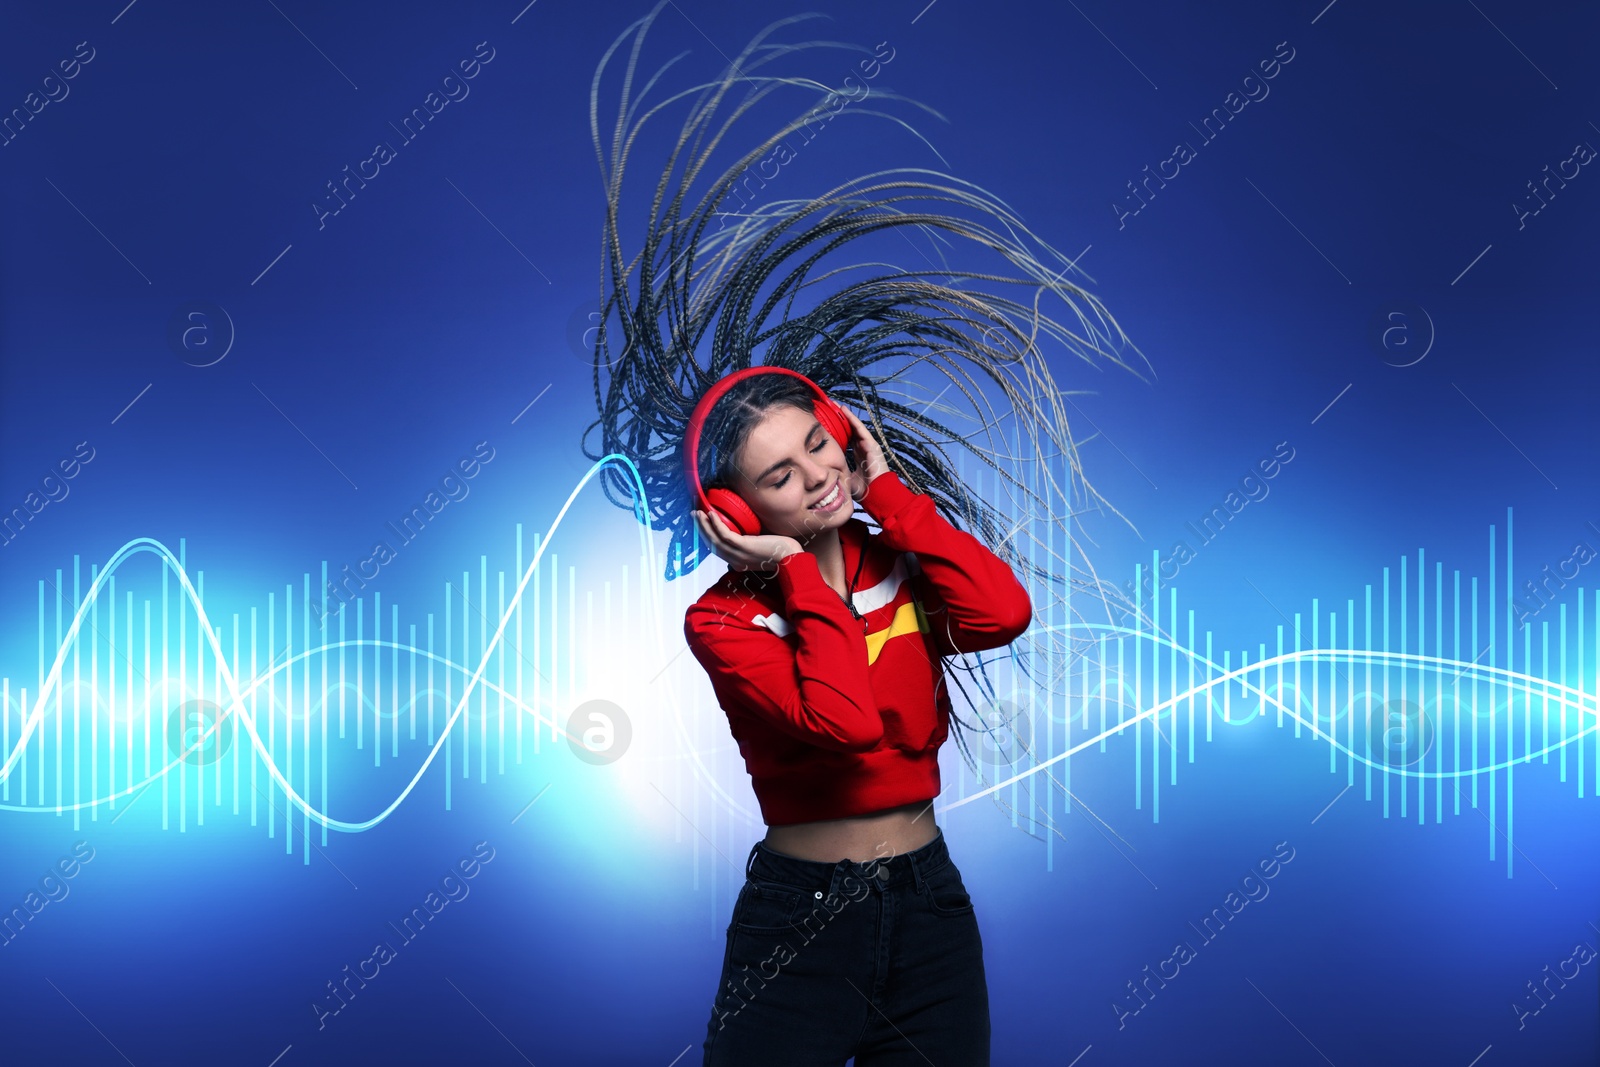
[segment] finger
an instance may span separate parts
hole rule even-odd
[[[724,536],[711,515],[702,512],[698,519],[705,539],[716,549],[721,548],[724,541]]]
[[[695,520],[703,538],[711,544],[714,549],[718,547],[720,535],[705,512],[696,511],[694,514]]]
[[[858,436],[864,441],[870,442],[872,438],[870,430],[864,422],[851,411],[851,420]]]
[[[707,532],[705,536],[719,556],[730,551],[733,544],[734,533],[718,512],[702,513],[702,521]]]

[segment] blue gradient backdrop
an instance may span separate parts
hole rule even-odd
[[[99,1064],[696,1064],[744,855],[763,828],[721,715],[681,642],[681,610],[721,566],[669,586],[631,516],[605,500],[591,474],[578,440],[594,409],[584,335],[596,288],[602,197],[587,115],[594,64],[645,4],[8,4],[0,37],[0,384],[0,509],[15,517],[0,548],[0,656],[9,772],[0,797],[0,1062]],[[1390,585],[1391,647],[1457,663],[1427,676],[1454,686],[1472,659],[1568,687],[1549,700],[1502,689],[1496,771],[1485,749],[1431,778],[1375,773],[1274,706],[1240,725],[1254,697],[1241,674],[1173,717],[1155,720],[1149,691],[1110,711],[1111,737],[996,792],[979,796],[950,745],[939,818],[976,901],[986,946],[997,1064],[1591,1064],[1600,1056],[1596,578],[1595,343],[1580,307],[1593,298],[1600,187],[1592,5],[1435,4],[979,5],[950,0],[778,7],[680,0],[665,7],[645,57],[650,68],[685,50],[674,85],[709,78],[771,19],[809,9],[831,16],[784,32],[894,49],[877,82],[939,111],[913,120],[957,176],[990,189],[1081,268],[1155,369],[1148,381],[1059,358],[1089,477],[1138,530],[1102,513],[1082,518],[1096,566],[1120,585],[1185,539],[1194,557],[1162,575],[1160,611],[1238,665],[1309,640],[1314,598],[1325,649]],[[162,737],[186,699],[220,698],[199,612],[154,550],[120,561],[71,643],[63,638],[96,573],[139,537],[181,559],[231,674],[263,679],[276,652],[305,648],[303,596],[389,540],[399,549],[329,625],[402,645],[295,660],[274,703],[246,702],[288,763],[289,797],[241,730],[215,761],[173,762]],[[791,165],[796,188],[871,166],[941,166],[927,146],[881,122],[837,121]],[[476,52],[478,76],[335,215],[325,189]],[[629,731],[610,762],[585,762],[565,735],[589,700]],[[547,549],[526,609],[464,704],[464,688],[538,547]],[[1294,455],[1206,540],[1191,530],[1283,441]],[[437,491],[450,497],[408,543],[389,527]],[[815,51],[795,64],[831,86],[847,72],[846,54]],[[1531,624],[1531,659],[1506,609],[1507,564]],[[1193,154],[1168,181],[1132,192],[1183,140]],[[1200,121],[1253,86],[1256,96],[1207,140]],[[1231,899],[1238,913],[1209,941],[1193,925]],[[45,708],[33,707],[60,648],[69,652]],[[1284,842],[1274,878],[1240,884]],[[419,907],[428,920],[409,940],[396,927]],[[1245,78],[1292,52],[1269,82]]]

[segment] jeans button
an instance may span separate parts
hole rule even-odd
[[[883,882],[887,882],[889,876],[889,872],[886,866],[880,866],[877,872],[877,877]]]

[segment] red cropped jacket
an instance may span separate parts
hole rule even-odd
[[[781,825],[854,816],[937,797],[941,788],[937,754],[948,733],[950,703],[939,656],[1001,647],[1017,639],[1032,623],[1031,599],[1008,565],[972,535],[951,526],[925,494],[915,493],[892,471],[875,476],[859,504],[882,528],[876,533],[854,516],[839,529],[846,575],[861,570],[852,599],[860,621],[822,577],[814,554],[802,551],[783,558],[771,578],[751,571],[726,573],[686,611],[684,630],[687,643],[707,673],[743,757],[766,824]]]

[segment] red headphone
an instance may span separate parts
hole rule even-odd
[[[704,421],[720,397],[738,381],[758,373],[779,373],[791,375],[806,383],[818,398],[812,410],[824,429],[844,450],[850,446],[852,428],[843,408],[808,377],[787,368],[772,366],[757,366],[736,371],[719,380],[698,402],[689,420],[684,439],[684,460],[687,482],[703,510],[719,515],[731,530],[746,535],[761,533],[761,523],[750,505],[734,490],[719,487],[703,489],[698,475],[698,448]]]

